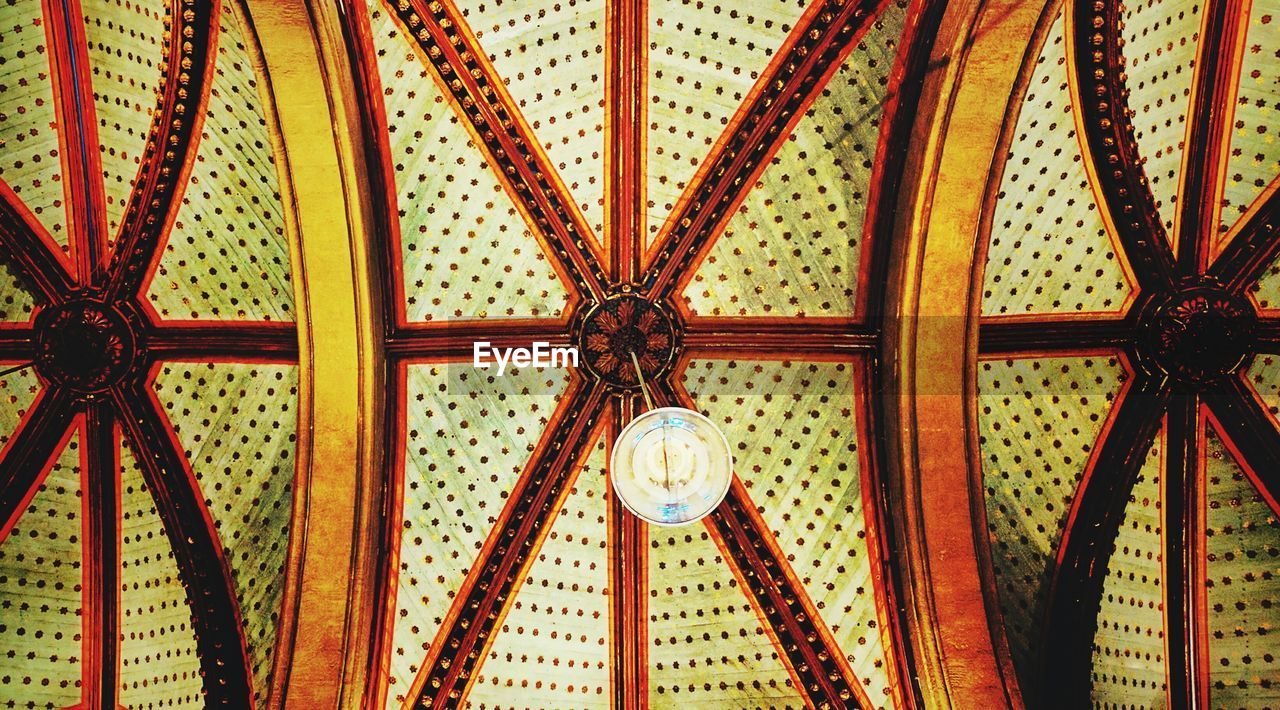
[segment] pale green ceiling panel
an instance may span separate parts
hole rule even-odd
[[[683,381],[699,408],[721,427],[734,449],[735,469],[764,520],[873,704],[891,703],[889,667],[880,630],[873,569],[875,553],[868,548],[863,472],[860,462],[857,416],[865,416],[865,401],[855,386],[856,368],[849,362],[804,363],[787,361],[691,360]],[[769,382],[767,392],[754,386]]]
[[[577,476],[527,574],[516,593],[502,625],[496,629],[494,642],[476,673],[476,679],[465,701],[469,708],[610,708],[610,630],[609,562],[607,512],[606,448],[602,437]]]
[[[882,128],[883,108],[905,21],[905,3],[890,2],[853,52],[846,59],[758,179],[686,289],[684,296],[694,314],[710,316],[853,316],[855,307],[866,225],[867,201]]]
[[[543,4],[535,8],[523,0],[460,0],[457,5],[546,153],[597,237],[603,236],[604,201],[605,45],[605,0],[580,0]]]
[[[167,61],[163,43],[168,27],[169,3],[162,0],[82,0],[90,66],[105,191],[109,233],[114,237],[119,231],[132,188],[136,181],[150,127],[162,91]]]
[[[0,255],[0,321],[7,322],[27,322],[34,316],[35,300],[18,271],[4,255]]]
[[[170,542],[152,496],[129,446],[122,446],[120,454],[121,470],[121,533],[119,683],[119,702],[129,708],[203,708],[202,681],[191,611]]]
[[[64,247],[68,244],[56,109],[54,101],[52,72],[49,62],[50,54],[40,0],[10,0],[0,4],[0,180],[9,185],[55,240]],[[0,285],[0,300],[9,293]]]
[[[1112,708],[1135,706],[1146,708],[1163,708],[1166,704],[1166,676],[1164,636],[1161,518],[1161,475],[1164,461],[1161,439],[1156,438],[1141,469],[1112,551],[1105,580],[1093,651],[1093,699],[1095,707]]]
[[[989,543],[999,601],[1016,670],[1024,679],[1032,675],[1042,613],[1052,568],[1072,499],[1107,417],[1127,375],[1117,357],[1100,356],[982,361],[978,369],[978,432]]]
[[[263,85],[255,71],[255,48],[233,1],[222,4],[214,78],[193,168],[173,227],[147,295],[162,318],[183,319],[290,321],[295,317],[288,242],[274,148]]]
[[[248,649],[255,701],[264,702],[271,684],[280,608],[284,592],[291,523],[297,425],[297,365],[173,363],[165,365],[156,377],[155,390],[179,438],[208,507],[230,567]]]
[[[650,244],[714,144],[803,13],[808,0],[760,0],[747,4],[725,4],[700,0],[651,0],[648,4],[648,87],[647,166],[648,240]]]
[[[773,640],[761,623],[761,618],[703,523],[676,528],[649,527],[649,706],[655,708],[804,708],[804,696],[796,689]]]
[[[421,58],[421,49],[407,39],[385,4],[372,3],[371,25],[380,81],[396,90],[383,91],[400,226],[406,315],[410,321],[522,317],[557,317],[567,306],[568,292],[495,173],[495,169],[471,138],[461,117]]]
[[[1216,708],[1259,708],[1280,706],[1280,634],[1276,630],[1277,610],[1280,606],[1280,521],[1211,427],[1207,437],[1205,473],[1207,480],[1207,599],[1209,610],[1209,672],[1211,705]]]
[[[406,433],[401,536],[397,580],[387,707],[401,706],[459,589],[497,519],[567,386],[567,370],[508,370],[503,377],[479,378],[469,364],[412,365],[407,368]]]
[[[1126,85],[1131,92],[1128,102],[1133,112],[1134,129],[1145,171],[1167,232],[1171,236],[1178,206],[1187,114],[1189,110],[1201,20],[1201,3],[1182,0],[1135,0],[1125,4],[1123,16],[1125,44],[1123,50],[1128,75]]]
[[[83,522],[79,435],[72,436],[9,535],[0,544],[0,707],[70,707],[81,701],[82,657]]]
[[[1221,229],[1225,231],[1234,225],[1267,186],[1280,176],[1280,0],[1252,0],[1246,33],[1234,119],[1230,136],[1230,150],[1224,191]],[[1280,301],[1272,291],[1271,297],[1273,306],[1280,306]]]
[[[1259,397],[1264,407],[1276,423],[1280,425],[1280,354],[1259,353],[1249,365],[1245,375]]]
[[[0,377],[0,451],[4,450],[10,438],[15,432],[26,413],[32,404],[40,387],[39,380],[31,368]],[[4,369],[13,363],[4,362],[0,369]]]
[[[1048,33],[1021,104],[994,211],[985,271],[981,313],[986,316],[1121,311],[1133,292],[1106,230],[1089,183],[1070,105],[1063,22],[1060,16]]]

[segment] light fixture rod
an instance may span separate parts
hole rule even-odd
[[[652,410],[655,408],[648,389],[643,377],[642,371],[639,364],[638,359],[634,351],[628,351],[636,372],[636,374],[647,409]]]

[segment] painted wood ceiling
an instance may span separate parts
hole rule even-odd
[[[369,239],[386,364],[384,485],[389,494],[378,557],[367,707],[911,707],[918,701],[894,550],[878,392],[894,204],[941,3],[901,0],[698,1],[354,0],[340,27],[353,77],[375,226]],[[22,707],[275,707],[280,701],[298,554],[294,523],[301,395],[285,153],[250,16],[233,0],[0,0],[0,369],[38,364],[0,377],[0,702]],[[1280,538],[1274,461],[1280,458],[1280,267],[1277,256],[1280,3],[1102,0],[1052,12],[1028,57],[990,197],[980,268],[974,496],[984,517],[991,624],[1027,698],[1106,704],[1251,706],[1280,700],[1275,626]],[[696,407],[722,427],[735,447],[736,481],[725,504],[703,523],[677,529],[648,528],[625,512],[607,483],[608,446],[641,405],[633,386],[582,370],[520,370],[500,378],[470,367],[471,342],[577,344],[590,314],[630,299],[656,303],[675,323],[670,357],[650,372],[660,401]],[[1227,343],[1248,329],[1235,362],[1217,362],[1184,333],[1211,328]]]

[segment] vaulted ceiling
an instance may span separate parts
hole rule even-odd
[[[331,682],[345,707],[913,707],[942,698],[964,708],[963,682],[931,676],[939,600],[922,597],[914,545],[928,543],[905,472],[920,435],[895,417],[917,374],[899,356],[903,333],[919,327],[974,334],[958,354],[933,352],[938,369],[957,363],[960,445],[948,453],[962,478],[944,491],[975,548],[952,586],[978,632],[969,635],[1011,705],[1263,706],[1276,700],[1280,364],[1277,111],[1280,106],[1280,6],[1271,0],[1047,3],[1005,56],[964,54],[1003,21],[996,6],[916,0],[557,0],[358,0],[300,8],[261,0],[0,0],[0,700],[8,707],[315,707]],[[615,335],[622,330],[658,403],[697,408],[722,428],[734,450],[735,478],[726,501],[701,523],[673,528],[644,525],[613,495],[607,456],[622,427],[646,405]],[[954,282],[975,285],[953,320],[909,311],[910,260],[932,260],[912,221],[933,213],[930,145],[972,140],[945,132],[948,82],[986,73],[1006,75],[1014,89],[987,99],[1007,116],[966,179],[981,214],[975,235],[946,234],[963,252]],[[579,345],[584,362],[576,369],[476,369],[471,343]],[[325,201],[345,208],[334,243],[316,237]],[[364,389],[347,410],[334,405],[324,373]],[[323,315],[348,296],[361,336]],[[317,194],[313,177],[330,154],[341,186]],[[291,105],[309,70],[321,103]],[[298,115],[320,138],[299,141]],[[354,511],[345,529],[325,513]]]

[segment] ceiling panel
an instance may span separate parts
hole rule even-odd
[[[684,296],[693,314],[709,316],[854,316],[866,233],[865,219],[890,79],[906,18],[905,2],[890,2],[835,74],[762,173],[685,290]]]
[[[1072,113],[1066,61],[1063,22],[1060,15],[1049,31],[1023,97],[995,204],[985,270],[982,312],[984,316],[1094,312],[1119,312],[1133,292],[1104,223],[1089,184]]]
[[[390,670],[389,707],[399,707],[405,698],[459,589],[508,499],[509,492],[524,468],[568,383],[567,370],[508,370],[504,376],[475,379],[475,371],[468,365],[410,365],[407,370],[405,451],[402,490],[403,501]]]
[[[892,683],[877,608],[881,571],[868,544],[874,537],[867,522],[867,502],[862,495],[871,473],[863,470],[859,439],[859,419],[867,415],[867,404],[856,383],[861,367],[849,362],[804,363],[788,361],[691,360],[683,380],[699,409],[720,426],[735,449],[735,471],[744,483],[764,520],[872,702],[890,703]]]
[[[1161,525],[1161,479],[1164,461],[1162,437],[1157,436],[1140,470],[1113,547],[1104,581],[1093,654],[1093,699],[1096,707],[1140,706],[1146,708],[1163,708],[1166,703],[1166,684],[1164,606]]]
[[[396,90],[383,91],[401,237],[400,256],[407,318],[411,321],[521,317],[558,317],[569,301],[566,289],[494,171],[488,157],[478,149],[459,114],[436,83],[436,79],[384,4],[375,3],[369,13],[380,81]]]
[[[0,180],[9,185],[55,240],[66,249],[68,244],[58,129],[46,29],[43,23],[41,0],[11,0],[0,5],[0,146]],[[0,299],[8,293],[0,285]]]
[[[253,46],[234,2],[223,3],[214,78],[192,172],[158,266],[148,289],[148,299],[163,319],[193,319],[291,321],[295,318],[288,243],[275,158],[274,130],[265,106],[268,99],[255,69],[257,48]]]
[[[119,231],[130,194],[137,177],[144,148],[163,86],[163,75],[166,69],[165,36],[169,31],[168,14],[170,4],[162,0],[81,0],[93,90],[105,191],[109,233],[113,238]]]
[[[81,702],[82,644],[83,528],[79,435],[72,435],[13,529],[0,544],[0,700],[15,708],[20,700],[24,707],[69,707]]]
[[[788,672],[768,631],[704,525],[699,524],[670,529],[650,527],[649,572],[649,703],[650,707],[801,708],[806,704]]]
[[[611,672],[609,562],[607,515],[607,454],[603,437],[570,485],[568,496],[552,521],[548,536],[543,542],[518,590],[466,697],[466,706],[478,708],[611,708],[610,681]]]
[[[748,5],[717,0],[651,0],[648,5],[648,81],[647,178],[648,230],[646,243],[651,243],[710,149],[804,11],[808,0],[759,0]]]
[[[1234,121],[1230,135],[1230,148],[1224,189],[1221,230],[1225,231],[1235,224],[1269,184],[1280,177],[1280,0],[1254,0],[1249,5],[1248,27],[1246,31]],[[1280,299],[1272,297],[1272,305],[1280,305]]]
[[[578,0],[555,3],[531,3],[520,0],[457,0],[459,8],[538,141],[551,160],[598,239],[603,233],[604,206],[605,36],[605,0]]]
[[[0,452],[5,447],[34,401],[40,386],[37,376],[30,368],[0,377]],[[14,365],[7,362],[0,366],[1,370]]]
[[[1215,707],[1273,707],[1280,703],[1280,639],[1275,628],[1280,600],[1280,521],[1228,450],[1220,436],[1210,426],[1207,437],[1205,475],[1207,479],[1207,597],[1209,608],[1209,651],[1210,703]]]
[[[984,361],[978,365],[978,438],[989,545],[1005,632],[1017,671],[1024,680],[1034,676],[1035,655],[1048,584],[1066,520],[1077,487],[1127,373],[1116,355],[1089,357],[1034,358]]]
[[[154,387],[185,452],[213,520],[231,570],[250,661],[255,702],[263,702],[270,687],[277,640],[277,624],[284,591],[291,526],[297,426],[298,366],[230,363],[170,363],[159,370]]]
[[[153,498],[130,447],[121,446],[121,549],[120,590],[119,701],[123,706],[141,708],[156,707],[201,708],[203,687],[190,606],[169,539]]]
[[[1128,102],[1133,112],[1135,135],[1148,179],[1167,233],[1172,236],[1179,198],[1183,152],[1201,21],[1200,3],[1181,0],[1139,0],[1126,3],[1123,15],[1125,44],[1124,49],[1128,77],[1126,85],[1131,91]]]
[[[34,316],[35,301],[31,292],[27,288],[16,267],[11,264],[4,256],[0,256],[0,322],[27,322]]]

